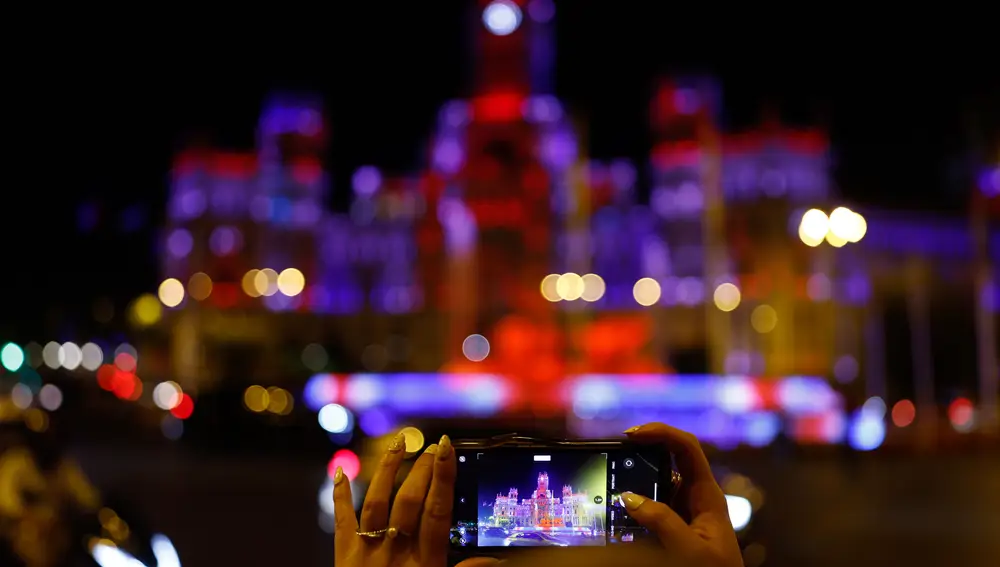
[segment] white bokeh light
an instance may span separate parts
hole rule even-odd
[[[517,30],[521,23],[522,19],[522,13],[519,7],[509,0],[496,0],[488,5],[483,12],[483,23],[492,34],[499,36],[506,36],[511,34]]]

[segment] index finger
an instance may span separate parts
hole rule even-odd
[[[435,457],[431,482],[424,505],[422,517],[420,523],[418,541],[422,558],[430,565],[445,565],[450,547],[450,534],[452,522],[452,513],[457,467],[451,440],[446,436],[441,437]]]
[[[716,481],[707,458],[698,440],[694,435],[662,423],[653,422],[631,428],[624,433],[632,440],[643,443],[663,443],[675,457],[679,471],[690,495],[690,505],[693,517],[708,512],[718,514],[728,520],[728,507],[723,492]]]

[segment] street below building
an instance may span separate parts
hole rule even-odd
[[[764,490],[765,502],[755,514],[746,536],[764,553],[764,565],[828,567],[987,565],[986,558],[1000,556],[1000,455],[930,457],[866,454],[850,458],[836,457],[718,456],[715,461],[751,478]],[[320,530],[318,493],[325,476],[325,463],[274,457],[249,458],[193,454],[181,448],[128,450],[88,447],[75,452],[88,473],[113,502],[123,502],[152,529],[166,534],[174,540],[184,567],[213,567],[224,565],[332,565],[332,536]]]

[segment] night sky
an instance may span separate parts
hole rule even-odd
[[[352,169],[370,162],[400,174],[418,168],[440,103],[469,93],[469,15],[464,2],[452,1],[332,3],[320,9],[267,12],[132,14],[66,13],[24,43],[4,75],[16,101],[8,109],[8,174],[3,208],[4,293],[0,298],[0,333],[15,340],[49,340],[42,332],[52,320],[88,315],[93,297],[110,296],[122,306],[141,292],[155,290],[157,274],[153,239],[162,217],[171,154],[188,140],[208,140],[237,149],[251,149],[262,97],[273,89],[319,91],[326,97],[332,128],[331,164],[335,175],[334,192],[345,196]],[[710,72],[722,78],[727,125],[733,129],[754,125],[764,108],[778,109],[790,124],[829,126],[836,152],[835,178],[849,201],[960,211],[967,199],[966,171],[975,131],[1000,132],[1000,73],[989,13],[944,14],[940,5],[867,14],[827,3],[794,5],[794,13],[733,12],[716,5],[685,12],[666,2],[557,0],[557,92],[590,126],[591,153],[596,157],[643,157],[650,146],[645,119],[653,77],[668,72]],[[101,213],[94,231],[78,233],[78,209],[89,202]],[[120,218],[129,209],[144,227],[123,234]]]

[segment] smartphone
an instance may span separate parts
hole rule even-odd
[[[665,447],[633,444],[623,440],[568,440],[552,441],[510,435],[490,439],[454,441],[457,467],[451,546],[453,556],[504,555],[523,549],[624,545],[651,537],[649,533],[629,516],[621,499],[621,493],[629,491],[669,504],[680,484],[680,476],[672,469],[672,457]]]

